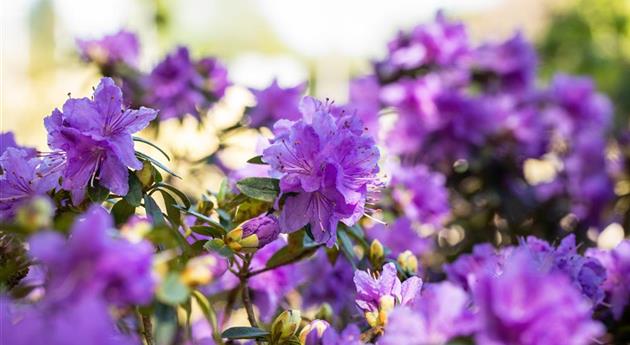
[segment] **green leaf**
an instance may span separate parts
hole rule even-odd
[[[157,298],[162,302],[171,305],[176,306],[184,302],[188,299],[190,292],[189,288],[181,282],[180,278],[178,273],[172,272],[167,275],[167,276],[158,287],[156,293]]]
[[[175,206],[179,209],[187,214],[195,216],[197,218],[202,220],[207,223],[216,228],[221,229],[227,234],[227,230],[220,224],[208,217],[193,210],[187,209],[184,208],[180,206]]]
[[[136,207],[132,205],[125,199],[121,199],[112,207],[111,212],[114,218],[116,225],[124,224],[135,212]]]
[[[96,183],[92,186],[88,186],[88,195],[89,199],[95,203],[101,203],[105,201],[108,197],[110,192],[107,188],[103,187],[98,183]]]
[[[144,195],[144,205],[147,215],[151,216],[152,224],[155,226],[162,226],[166,224],[161,210],[155,201],[152,197],[148,195]]]
[[[128,179],[129,189],[128,194],[123,197],[129,204],[135,207],[140,206],[142,199],[143,192],[142,191],[143,187],[142,184],[138,178],[135,173],[130,173]]]
[[[213,239],[206,242],[203,247],[210,251],[213,251],[224,257],[229,258],[233,256],[234,254],[232,250],[227,246],[225,244],[222,239]]]
[[[267,331],[263,330],[259,328],[251,327],[231,327],[223,332],[221,336],[228,339],[255,339],[268,337],[271,334]]]
[[[258,155],[248,160],[247,163],[253,164],[266,165],[268,164],[262,160],[262,155]]]
[[[320,245],[313,247],[307,248],[303,248],[296,250],[287,245],[276,252],[267,262],[265,267],[276,267],[299,261],[300,260],[309,257],[316,252]]]
[[[222,228],[218,227],[210,226],[194,226],[190,227],[191,231],[201,235],[210,236],[214,238],[220,238],[224,236],[225,232]]]
[[[173,172],[161,163],[153,158],[147,155],[137,151],[135,153],[138,158],[141,159],[150,161],[152,164],[158,167],[164,171],[176,177],[181,179],[181,177]]]
[[[351,239],[346,232],[342,230],[337,232],[341,251],[349,262],[351,263],[354,269],[356,269],[356,264],[355,255]]]
[[[181,214],[179,208],[176,207],[177,203],[173,197],[166,191],[161,189],[159,190],[163,197],[167,213],[167,216],[170,222],[174,225],[181,226],[182,221],[181,220]]]
[[[237,182],[237,188],[244,194],[251,198],[268,202],[274,202],[280,192],[279,179],[255,177],[249,177],[251,178],[246,178]]]
[[[145,139],[139,137],[135,137],[134,135],[133,140],[136,141],[141,142],[150,146],[156,149],[161,153],[163,154],[165,158],[169,161],[171,160],[167,153],[155,144]]]
[[[185,208],[190,208],[191,206],[190,200],[188,198],[185,194],[178,189],[171,185],[165,183],[159,182],[155,184],[160,188],[166,189],[171,192],[175,194],[182,202]]]
[[[218,323],[217,319],[216,312],[209,300],[201,292],[194,290],[191,295],[194,297],[198,305],[207,321],[209,322],[213,331],[213,338],[218,342],[221,340],[218,331]]]

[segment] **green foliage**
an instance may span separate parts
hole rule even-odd
[[[242,193],[251,198],[268,202],[274,202],[280,192],[279,184],[279,180],[271,178],[252,177],[250,178],[246,178],[238,182],[237,183],[237,187]]]

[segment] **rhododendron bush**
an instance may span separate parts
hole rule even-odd
[[[98,68],[102,76],[91,94],[64,96],[44,119],[49,149],[35,150],[9,132],[1,133],[0,182],[0,336],[3,344],[265,344],[277,345],[408,344],[618,344],[630,342],[630,240],[623,240],[607,250],[597,245],[597,234],[612,224],[628,227],[630,203],[626,187],[630,182],[630,139],[613,126],[613,105],[588,77],[558,74],[547,82],[537,78],[539,61],[531,44],[519,33],[500,41],[472,42],[464,25],[439,13],[434,20],[397,34],[387,45],[387,54],[373,60],[370,72],[350,80],[346,104],[312,96],[307,82],[286,87],[274,80],[267,88],[250,90],[257,102],[225,134],[246,129],[261,136],[259,151],[240,169],[230,169],[221,160],[225,147],[210,148],[199,169],[221,169],[224,179],[219,189],[193,194],[178,187],[179,172],[152,137],[166,121],[196,120],[200,126],[232,85],[227,67],[217,57],[199,57],[180,45],[149,70],[139,67],[140,43],[134,32],[121,31],[96,40],[77,40],[77,56]],[[532,176],[532,167],[552,171],[543,177]]]

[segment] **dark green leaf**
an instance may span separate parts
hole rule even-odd
[[[95,203],[101,203],[108,199],[109,194],[109,190],[107,188],[103,187],[98,183],[94,183],[96,184],[88,187],[88,195],[89,199]]]
[[[184,302],[188,299],[190,292],[189,288],[180,280],[178,273],[172,272],[167,275],[167,276],[158,287],[156,293],[157,298],[162,302],[167,304],[176,306]]]
[[[161,163],[158,161],[147,155],[137,151],[135,153],[138,158],[141,159],[150,161],[152,164],[158,167],[164,171],[176,177],[181,179],[181,177],[173,172]]]
[[[228,247],[225,244],[222,239],[214,239],[207,241],[205,245],[204,243],[204,248],[205,248],[210,251],[214,251],[220,255],[228,258],[233,256],[234,254],[232,250]]]
[[[144,205],[147,215],[151,216],[152,224],[155,226],[162,226],[166,224],[161,210],[155,201],[152,197],[148,195],[144,195]]]
[[[112,207],[111,212],[114,218],[116,225],[124,224],[135,212],[136,207],[132,205],[125,199],[121,199]]]
[[[296,250],[288,246],[283,247],[275,253],[273,255],[266,263],[266,267],[276,267],[291,263],[296,262],[302,259],[309,257],[316,252],[319,247],[319,246],[308,248],[303,248]]]
[[[179,208],[176,207],[177,203],[173,197],[165,190],[160,190],[160,194],[161,193],[164,200],[165,205],[167,213],[167,216],[170,222],[174,225],[181,226],[181,214]]]
[[[221,229],[225,232],[227,233],[227,230],[224,229],[223,226],[210,218],[193,210],[187,209],[184,208],[180,206],[175,206],[179,209],[187,214],[192,215],[216,228]]]
[[[143,188],[142,184],[138,178],[135,173],[130,173],[128,178],[129,190],[127,194],[123,197],[129,204],[135,207],[140,206],[142,199],[143,194],[142,189]]]
[[[224,236],[225,235],[225,231],[221,228],[212,226],[193,226],[189,228],[192,230],[191,231],[201,235],[210,236],[214,238],[219,238]]]
[[[280,191],[278,179],[257,177],[250,177],[237,182],[237,188],[244,194],[254,199],[269,202],[273,202],[278,196]]]
[[[354,269],[356,269],[356,264],[355,255],[351,239],[345,231],[338,231],[338,238],[340,246],[341,251],[349,262],[351,263]]]
[[[264,330],[258,328],[252,327],[231,327],[223,332],[221,336],[228,339],[253,339],[269,337],[270,333]]]
[[[134,135],[133,140],[136,141],[141,142],[150,146],[156,149],[161,153],[163,154],[165,158],[169,161],[171,160],[167,153],[159,147],[153,143],[145,139],[139,137],[135,137]]]
[[[164,183],[159,182],[155,184],[160,188],[166,189],[171,192],[175,194],[182,202],[182,203],[186,209],[187,207],[187,209],[191,207],[191,205],[190,201],[186,195],[178,189],[171,185]]]
[[[262,155],[258,155],[260,156],[256,156],[248,160],[247,163],[254,164],[266,165],[267,163],[262,160]]]

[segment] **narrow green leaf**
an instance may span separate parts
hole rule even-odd
[[[258,155],[248,160],[247,163],[253,164],[266,165],[268,164],[262,160],[262,155]]]
[[[175,337],[178,326],[177,310],[172,306],[158,302],[155,308],[155,323],[153,329],[153,335],[156,345],[168,345],[172,344]]]
[[[338,231],[338,238],[340,245],[341,252],[343,253],[346,258],[352,265],[355,270],[356,266],[355,254],[353,248],[352,242],[350,238],[346,232],[340,229],[342,231]]]
[[[229,258],[233,256],[234,252],[228,247],[225,244],[222,239],[213,239],[206,242],[203,247],[210,251],[213,251],[224,257]]]
[[[116,225],[124,224],[135,212],[136,207],[132,205],[125,199],[121,199],[112,207],[111,212],[114,218]]]
[[[136,207],[141,205],[142,198],[142,191],[143,187],[142,184],[138,178],[135,173],[130,173],[128,178],[129,190],[127,194],[123,197],[129,204]]]
[[[152,224],[155,226],[162,226],[166,224],[161,210],[155,201],[152,197],[148,195],[144,195],[144,205],[147,215],[151,216]]]
[[[165,158],[169,161],[171,160],[167,153],[160,148],[160,147],[153,143],[145,139],[139,137],[135,137],[134,135],[133,140],[136,141],[141,142],[150,146],[156,149],[161,153],[163,154]]]
[[[181,226],[181,214],[179,208],[177,208],[178,204],[175,200],[167,191],[160,189],[160,193],[161,193],[164,200],[167,213],[167,217],[172,224],[177,226]]]
[[[159,188],[163,188],[168,190],[176,195],[182,202],[185,208],[190,208],[191,206],[190,200],[188,198],[185,194],[178,189],[171,185],[161,182],[156,183],[156,184]]]
[[[147,155],[137,151],[135,153],[138,158],[141,159],[150,161],[152,164],[158,167],[164,171],[176,177],[181,179],[181,177],[173,172],[161,163],[153,158]]]
[[[231,327],[223,332],[222,335],[223,338],[232,339],[255,339],[268,337],[271,334],[267,331],[263,330],[259,328],[251,327]]]
[[[274,202],[280,191],[278,179],[257,177],[250,177],[237,182],[237,188],[244,194],[254,199],[269,202]]]
[[[297,250],[297,251],[288,246],[283,247],[275,253],[273,255],[266,263],[266,267],[276,267],[299,261],[310,256],[315,253],[320,246],[319,245],[315,247],[304,248]]]
[[[208,217],[193,210],[189,209],[187,209],[178,205],[176,207],[187,214],[192,215],[200,219],[214,227],[222,230],[227,233],[227,230],[220,224]]]
[[[193,226],[189,228],[191,229],[191,231],[201,235],[210,236],[214,238],[219,238],[224,236],[225,235],[225,231],[221,228],[216,227],[212,226]]]

